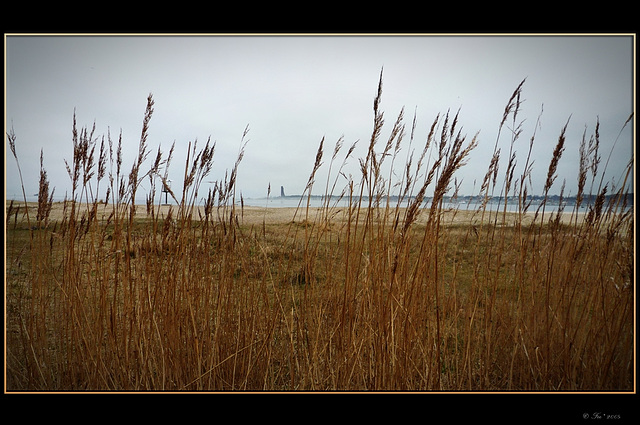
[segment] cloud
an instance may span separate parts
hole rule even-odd
[[[603,153],[612,147],[622,125],[633,110],[632,37],[438,37],[434,36],[280,37],[251,36],[163,37],[35,37],[7,36],[6,122],[14,127],[27,193],[36,192],[40,148],[45,152],[45,166],[58,197],[71,189],[63,160],[72,160],[71,127],[74,108],[79,126],[95,126],[98,137],[110,133],[115,141],[122,130],[126,165],[130,167],[137,151],[147,94],[152,93],[156,103],[149,136],[150,149],[168,151],[172,143],[177,144],[171,171],[173,181],[181,181],[188,143],[197,139],[203,146],[209,136],[217,143],[213,179],[219,178],[235,163],[243,130],[249,125],[249,141],[239,173],[238,188],[247,197],[265,196],[268,184],[276,188],[284,184],[290,194],[303,191],[320,141],[324,136],[327,156],[342,135],[346,146],[360,139],[357,154],[364,155],[373,124],[372,106],[380,71],[384,67],[383,100],[387,132],[403,106],[408,130],[415,110],[418,124],[413,147],[420,150],[435,115],[460,109],[460,124],[469,139],[480,130],[479,147],[459,176],[464,182],[463,192],[472,192],[485,172],[495,141],[497,128],[510,95],[525,76],[522,137],[517,150],[524,156],[541,108],[545,105],[535,144],[534,191],[540,191],[552,150],[564,122],[571,116],[566,152],[560,165],[559,183],[566,178],[568,186],[576,187],[578,146],[586,127],[590,135],[599,116]],[[622,135],[613,154],[610,171],[620,171],[629,160],[632,150],[632,135],[630,126]],[[6,197],[18,197],[21,191],[12,157],[6,160]],[[358,176],[357,157],[351,160],[346,170]],[[408,133],[403,155],[408,153]]]

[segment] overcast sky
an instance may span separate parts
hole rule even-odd
[[[136,156],[147,97],[152,92],[155,104],[148,140],[150,150],[167,152],[175,140],[176,149],[169,173],[175,190],[181,188],[188,142],[197,140],[202,147],[209,136],[216,144],[214,171],[207,181],[221,179],[236,160],[244,127],[249,126],[248,142],[239,171],[237,189],[246,198],[265,197],[269,183],[277,196],[282,184],[289,195],[303,193],[320,140],[325,137],[325,171],[336,141],[344,135],[343,155],[351,144],[359,139],[358,147],[345,172],[360,182],[357,156],[364,157],[373,124],[373,104],[380,72],[384,66],[382,104],[386,125],[380,144],[381,150],[398,113],[404,105],[407,134],[400,163],[404,165],[413,115],[417,110],[417,126],[413,148],[420,151],[436,114],[460,110],[459,122],[469,140],[479,131],[479,144],[468,165],[458,172],[462,194],[476,194],[490,159],[503,111],[512,92],[524,78],[522,117],[526,119],[517,149],[521,156],[516,174],[520,173],[537,117],[545,105],[534,147],[533,193],[541,194],[551,155],[561,130],[570,117],[566,146],[552,193],[558,193],[564,178],[567,192],[576,193],[579,142],[585,130],[591,135],[599,116],[602,168],[622,127],[633,110],[633,38],[629,36],[324,36],[124,36],[120,37],[76,36],[10,36],[5,36],[6,132],[13,128],[27,196],[37,193],[40,149],[44,150],[44,165],[58,201],[72,190],[63,160],[72,161],[72,119],[75,108],[78,128],[96,124],[96,137],[106,136],[109,128],[115,142],[122,130],[124,165],[127,174]],[[613,150],[606,182],[616,179],[633,155],[632,125],[627,126]],[[16,166],[6,143],[6,199],[23,198]],[[507,133],[501,138],[503,157],[507,156],[509,138]],[[313,191],[316,195],[324,192],[323,177]],[[150,185],[144,182],[140,193],[143,198]]]

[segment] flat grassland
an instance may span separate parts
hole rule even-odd
[[[357,209],[223,208],[206,221],[179,218],[180,207],[157,206],[151,215],[140,205],[130,227],[127,208],[114,218],[112,205],[95,204],[95,223],[90,225],[91,205],[78,205],[76,223],[70,226],[70,204],[53,203],[47,228],[28,227],[23,208],[16,202],[7,213],[7,305],[8,389],[13,390],[329,391],[399,390],[420,391],[443,390],[629,390],[632,385],[632,296],[629,246],[623,233],[609,239],[603,223],[599,232],[587,231],[583,215],[561,214],[559,223],[536,226],[533,214],[494,213],[482,223],[479,211],[442,211],[437,227],[423,210],[405,234],[379,211],[364,209],[356,226]],[[194,207],[192,218],[205,214]],[[30,205],[33,217],[38,206]],[[397,217],[407,212],[398,208]]]

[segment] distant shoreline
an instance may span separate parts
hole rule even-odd
[[[285,224],[293,221],[301,222],[308,218],[306,204],[299,207],[247,206],[241,207],[236,205],[236,215],[240,224]],[[480,223],[481,212],[476,209],[465,209],[443,208],[443,218],[441,223],[459,225]],[[571,209],[561,213],[561,222],[567,224],[577,222],[581,224],[587,213],[583,211],[576,212]],[[51,222],[63,220],[64,202],[54,202],[51,211],[49,218]],[[154,212],[161,218],[166,217],[171,209],[174,218],[178,211],[177,205],[154,205]],[[347,207],[330,208],[329,220],[339,222],[346,220]],[[107,219],[112,212],[113,204],[99,204],[97,213],[100,219]],[[312,222],[316,219],[318,213],[324,211],[323,207],[309,207],[308,220]],[[146,205],[136,205],[136,218],[148,218]],[[536,212],[533,208],[523,215],[523,224],[531,224]],[[513,225],[517,217],[517,212],[506,212],[506,226]],[[200,216],[204,216],[204,206],[194,206],[193,216],[197,221]],[[35,215],[37,211],[37,202],[28,202],[31,220],[35,220]],[[422,208],[416,223],[420,224],[426,222],[428,208]],[[545,221],[556,216],[555,211],[546,210],[545,215]],[[502,211],[488,210],[484,213],[495,217],[497,212],[501,217]],[[24,202],[13,200],[13,209],[22,206]],[[84,202],[80,207],[80,213],[88,211],[88,205]],[[5,205],[5,215],[9,210],[10,200],[6,200]],[[389,210],[392,214],[395,210],[395,205],[391,205]],[[402,216],[406,208],[401,206],[400,210]],[[22,213],[18,213],[18,217],[22,217]],[[13,216],[8,220],[13,221]],[[215,208],[213,214],[217,214]]]

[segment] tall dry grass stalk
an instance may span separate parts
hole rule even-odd
[[[382,72],[373,105],[374,119],[366,155],[360,159],[360,176],[345,175],[344,168],[356,149],[355,143],[343,154],[343,137],[336,142],[329,161],[323,206],[318,210],[309,207],[312,192],[325,155],[325,139],[320,142],[312,170],[293,222],[244,224],[243,198],[237,211],[236,182],[249,128],[242,135],[238,158],[232,169],[203,198],[200,187],[212,170],[215,144],[189,143],[181,195],[170,190],[167,177],[175,146],[166,155],[159,149],[149,162],[148,133],[155,102],[148,96],[137,156],[129,173],[124,174],[121,133],[115,148],[110,136],[95,138],[95,128],[78,130],[73,119],[73,160],[67,166],[72,188],[62,221],[49,221],[52,199],[42,162],[36,227],[24,207],[12,201],[7,212],[7,389],[11,391],[39,390],[169,390],[173,391],[460,390],[632,390],[633,384],[634,221],[625,189],[633,163],[625,171],[618,190],[601,182],[599,121],[591,138],[581,139],[577,201],[568,221],[561,220],[564,202],[552,213],[546,209],[566,142],[566,126],[562,129],[549,166],[540,209],[531,212],[531,178],[535,131],[529,142],[524,167],[519,170],[515,155],[522,131],[520,113],[524,80],[507,102],[490,163],[479,192],[482,201],[468,211],[444,209],[445,197],[460,186],[456,177],[478,144],[478,134],[468,140],[459,127],[459,112],[438,114],[417,153],[416,116],[412,119],[407,157],[398,171],[399,154],[407,136],[403,109],[383,142]],[[163,213],[152,189],[146,200],[146,215],[140,215],[134,200],[141,182],[148,179],[151,189],[162,186],[177,205]],[[501,178],[502,129],[511,128],[505,169]],[[518,195],[517,213],[507,212],[507,196]],[[488,209],[490,199],[505,198],[502,210]],[[106,202],[99,202],[100,184],[108,177]],[[16,161],[14,132],[7,135]],[[334,199],[348,199],[348,207],[340,209]],[[578,208],[587,206],[584,220]],[[17,211],[26,213],[26,225]]]

